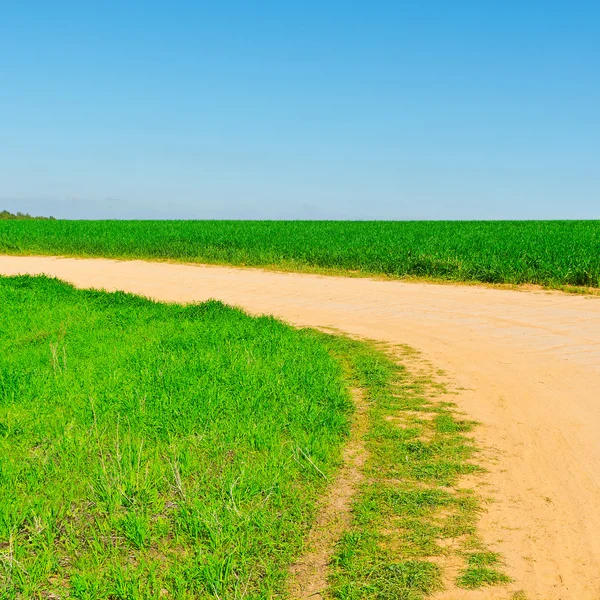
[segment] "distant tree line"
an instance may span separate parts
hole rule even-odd
[[[51,216],[47,217],[41,216],[31,216],[30,214],[18,212],[14,214],[6,210],[0,211],[0,220],[51,220],[55,220],[55,218]]]

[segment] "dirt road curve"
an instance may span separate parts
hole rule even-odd
[[[329,326],[360,336],[410,345],[422,351],[434,365],[447,371],[464,390],[458,397],[459,407],[481,423],[478,436],[497,458],[486,478],[487,490],[495,499],[480,522],[484,539],[506,557],[508,573],[516,580],[511,590],[523,589],[528,599],[559,600],[600,600],[600,298],[564,295],[559,293],[500,290],[479,287],[425,284],[157,263],[0,256],[0,274],[46,273],[84,287],[126,290],[161,300],[189,302],[215,298],[255,313],[273,314],[296,325]],[[507,591],[490,589],[472,596],[463,593],[460,597],[507,598]]]

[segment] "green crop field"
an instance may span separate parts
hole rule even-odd
[[[391,222],[207,221],[72,221],[0,220],[0,254],[48,254],[168,260],[271,267],[289,270],[348,272],[399,277],[412,276],[458,281],[519,284],[528,283],[552,287],[575,286],[600,287],[600,221]]]

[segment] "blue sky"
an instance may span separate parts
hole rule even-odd
[[[25,210],[69,218],[373,218],[377,219],[600,218],[600,4],[596,2],[481,0],[390,2],[77,2],[3,1],[0,8],[0,209]]]

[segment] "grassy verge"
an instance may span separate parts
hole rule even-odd
[[[413,277],[437,280],[502,284],[535,284],[569,291],[600,287],[600,221],[481,221],[379,222],[237,221],[86,221],[0,220],[0,253],[126,258],[255,266],[285,270],[351,274],[392,277]]]
[[[477,449],[468,433],[476,424],[461,417],[448,397],[448,390],[416,354],[408,348],[397,349],[397,357],[386,356],[380,348],[339,338],[331,342],[339,347],[339,353],[350,357],[352,368],[348,372],[355,385],[362,387],[370,404],[370,427],[366,442],[369,457],[365,469],[365,480],[354,501],[352,525],[338,543],[332,566],[330,595],[342,599],[375,599],[418,600],[444,588],[472,588],[509,583],[510,579],[503,573],[501,557],[487,550],[478,537],[476,526],[480,505],[479,496],[466,485],[468,476],[482,471],[476,464]]]
[[[0,597],[8,599],[59,598],[99,599],[194,598],[264,598],[282,593],[291,560],[298,554],[315,512],[315,503],[339,461],[340,447],[346,437],[351,406],[340,368],[317,338],[269,318],[254,318],[215,302],[187,307],[154,303],[128,294],[77,290],[53,279],[18,277],[0,279],[0,569]]]

